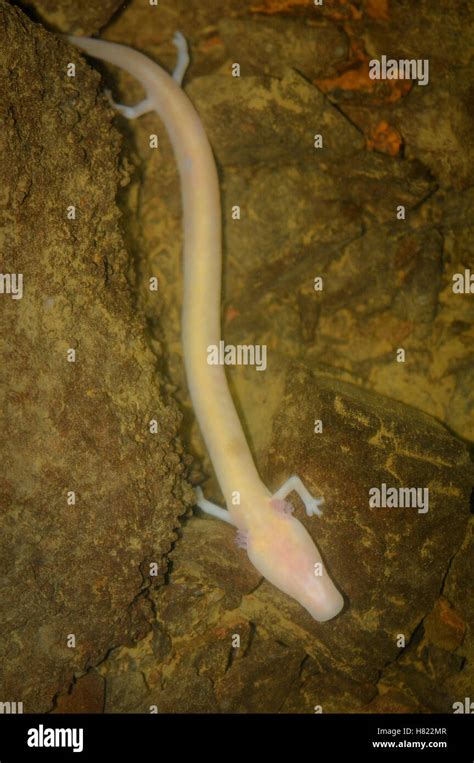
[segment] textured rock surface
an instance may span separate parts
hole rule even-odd
[[[2,1],[0,5],[2,130],[0,158],[2,272],[24,274],[23,298],[16,300],[2,293],[2,384],[1,500],[0,695],[2,701],[23,701],[25,711],[44,711],[51,707],[56,694],[104,656],[113,644],[129,642],[146,631],[151,609],[145,593],[150,586],[149,563],[155,561],[160,581],[167,566],[162,557],[170,549],[185,493],[179,445],[175,440],[181,419],[175,405],[162,401],[153,356],[144,339],[141,318],[134,312],[131,291],[125,276],[129,262],[118,230],[119,216],[114,199],[121,176],[117,166],[119,135],[111,126],[111,113],[98,93],[99,78],[73,51]],[[66,66],[72,59],[77,61],[76,78],[66,77]],[[67,220],[67,207],[76,206],[76,220]],[[149,420],[158,420],[158,434],[149,432]],[[76,349],[76,362],[66,360],[69,348]],[[67,504],[68,490],[76,493],[75,505]],[[68,634],[75,634],[76,648],[68,648]]]
[[[289,18],[257,19],[222,19],[218,25],[218,32],[230,56],[237,62],[241,62],[243,77],[251,71],[263,72],[274,77],[283,76],[289,67],[295,68],[308,79],[323,75],[327,76],[332,64],[334,70],[345,60],[348,50],[348,41],[343,31],[330,21],[307,23]],[[258,45],[254,44],[258,38]]]
[[[313,138],[315,132],[323,133],[328,137],[320,153],[320,161],[333,157],[339,161],[352,155],[362,148],[363,141],[358,131],[332,108],[325,97],[296,72],[288,71],[281,79],[251,76],[232,79],[227,74],[197,79],[189,88],[189,94],[192,100],[200,105],[200,113],[205,124],[215,126],[213,146],[217,160],[224,164],[252,165],[253,170],[256,163],[269,165],[291,155],[296,161],[309,161],[314,158]],[[306,118],[310,113],[318,130],[310,129]],[[229,129],[233,131],[233,140],[229,142]]]
[[[369,23],[364,30],[364,38],[368,49],[375,58],[384,53],[398,59],[414,58],[429,59],[430,83],[428,87],[414,87],[406,103],[398,103],[384,114],[400,131],[406,143],[407,155],[417,156],[428,166],[441,184],[450,188],[465,189],[471,186],[474,169],[474,151],[471,144],[472,126],[472,83],[474,68],[470,54],[474,37],[472,4],[464,1],[450,0],[436,7],[428,0],[391,2],[390,24]]]
[[[192,44],[193,64],[185,80],[217,154],[221,168],[225,245],[225,336],[228,343],[267,342],[271,359],[277,352],[317,368],[329,364],[338,377],[399,400],[437,417],[464,437],[473,438],[472,298],[452,293],[452,276],[472,263],[471,188],[463,189],[466,163],[464,132],[450,129],[442,113],[433,133],[412,127],[433,119],[430,90],[450,89],[450,110],[459,126],[465,124],[466,38],[470,33],[461,5],[451,9],[446,19],[442,9],[413,1],[403,10],[385,3],[334,3],[320,12],[350,39],[347,60],[340,65],[333,50],[325,61],[312,61],[313,41],[305,32],[298,36],[298,56],[279,46],[279,30],[292,14],[299,24],[315,21],[307,4],[262,0],[254,18],[245,4],[222,8],[220,19],[201,3],[193,25],[188,2],[164,8],[159,31],[147,26],[143,7],[133,2],[108,30],[111,39],[135,44],[172,68],[173,54],[169,42],[178,22]],[[396,612],[381,608],[370,632],[364,589],[357,577],[351,576],[351,592],[359,595],[359,631],[352,610],[344,616],[364,645],[357,654],[358,640],[349,643],[350,658],[332,657],[303,631],[284,635],[273,592],[264,594],[273,618],[270,627],[260,602],[265,590],[249,566],[237,578],[229,529],[204,520],[186,525],[168,588],[159,595],[173,621],[134,649],[121,651],[100,668],[113,684],[119,673],[117,699],[126,686],[122,671],[143,671],[149,691],[136,687],[127,698],[108,703],[108,710],[137,708],[147,712],[153,703],[166,710],[254,708],[254,675],[268,676],[265,696],[258,697],[259,711],[279,709],[305,713],[321,702],[327,710],[385,712],[451,709],[452,700],[469,695],[473,614],[467,601],[466,546],[453,559],[443,588],[450,556],[461,543],[469,476],[462,478],[463,499],[459,499],[460,522],[442,558],[431,562],[438,571],[432,578],[424,565],[419,572],[428,597],[423,603],[415,588]],[[156,306],[140,291],[155,337],[166,342],[170,371],[178,387],[185,390],[179,334],[181,230],[178,181],[173,157],[164,131],[151,115],[131,125],[143,171],[129,203],[142,225],[129,228],[147,256],[142,263],[142,282],[159,273],[163,298],[159,329],[156,325]],[[267,403],[283,396],[283,375],[267,374],[265,390],[256,389],[254,372],[232,374],[231,383],[251,430],[255,451],[263,455],[272,436],[274,411]],[[432,55],[432,88],[416,91],[405,83],[370,83],[366,72],[369,58],[387,51],[406,56]],[[433,611],[441,592],[468,623],[463,643],[431,669],[432,646],[424,637],[423,619]],[[307,151],[301,142],[314,133],[322,111],[331,113],[331,139],[339,158]],[[379,622],[396,629],[395,618],[412,638],[402,657],[391,636],[377,634]],[[193,450],[202,457],[207,474],[212,474],[189,408],[185,424]],[[279,698],[285,658],[295,679],[283,705]],[[177,636],[188,583],[192,589],[193,614]],[[238,610],[227,612],[230,584],[240,595],[243,581],[248,592]],[[118,76],[126,101],[139,95],[131,80]],[[150,156],[147,135],[159,131],[162,152]],[[300,91],[297,114],[289,115],[289,86]],[[242,63],[243,81],[236,83],[228,74],[235,59]],[[327,104],[301,80],[308,75],[329,98]],[[377,667],[365,672],[368,643],[375,648]],[[411,541],[420,541],[421,519],[410,519]],[[411,459],[411,470],[419,475],[436,466]],[[232,651],[229,638],[238,631],[242,636],[242,650]],[[350,548],[353,528],[347,524],[340,543]],[[322,275],[325,289],[315,298],[313,278]],[[396,348],[406,348],[408,363],[395,363]],[[456,81],[444,77],[453,62],[461,74]],[[251,86],[266,98],[264,111],[252,96]],[[403,546],[411,570],[416,566],[410,544]],[[382,566],[381,557],[369,558],[374,576]],[[407,220],[395,219],[398,204],[406,205]],[[206,493],[219,499],[219,491],[211,477]],[[231,207],[241,205],[241,221],[231,220]],[[450,150],[438,155],[429,150],[430,143]],[[271,116],[279,141],[274,143],[268,121]],[[324,522],[343,521],[340,515],[326,514]],[[375,129],[388,143],[370,140]],[[368,138],[366,151],[354,126]],[[443,543],[440,520],[435,543]],[[396,675],[396,663],[411,665]],[[416,645],[423,642],[423,658],[419,659]],[[290,443],[285,458],[299,445]],[[383,600],[380,582],[374,592]]]
[[[184,84],[196,105],[218,157],[223,194],[226,341],[267,343],[270,367],[262,380],[252,369],[231,373],[231,384],[248,427],[261,472],[272,488],[297,468],[309,483],[325,491],[328,507],[323,519],[308,524],[350,605],[336,622],[318,627],[295,605],[262,581],[234,545],[232,529],[201,517],[185,523],[165,585],[130,608],[134,634],[145,634],[147,620],[153,627],[137,645],[120,646],[97,667],[101,646],[125,642],[116,612],[145,585],[130,575],[124,588],[122,565],[113,581],[114,610],[107,599],[100,616],[112,642],[94,632],[90,659],[83,659],[70,690],[57,698],[56,711],[159,711],[312,712],[318,704],[326,711],[415,712],[420,710],[450,712],[453,702],[472,695],[472,540],[464,532],[471,475],[464,446],[433,420],[388,400],[388,396],[432,415],[465,438],[474,438],[472,341],[474,320],[473,296],[452,294],[452,276],[473,264],[471,141],[468,132],[471,34],[464,2],[449,1],[445,9],[423,0],[330,2],[317,10],[305,0],[225,0],[218,6],[181,0],[155,8],[133,0],[111,21],[104,36],[139,48],[172,70],[176,56],[171,40],[178,27],[191,43],[192,63]],[[154,492],[141,499],[137,519],[136,491],[125,493],[138,468],[158,476],[146,491],[173,490],[174,473],[165,488],[158,475],[177,468],[174,434],[178,421],[172,407],[159,446],[159,465],[151,464],[148,446],[137,455],[127,444],[128,403],[138,412],[140,436],[156,396],[149,354],[140,342],[123,281],[126,259],[116,235],[114,205],[116,141],[96,93],[98,79],[81,65],[80,76],[91,83],[90,98],[61,111],[72,124],[71,152],[77,135],[84,135],[78,156],[94,157],[95,172],[84,173],[85,226],[97,241],[92,253],[89,239],[71,265],[95,262],[95,280],[105,271],[108,288],[99,292],[106,305],[98,320],[90,302],[80,302],[76,280],[64,290],[75,307],[74,322],[102,352],[93,388],[114,402],[122,366],[100,373],[112,351],[103,336],[122,337],[116,354],[140,365],[131,392],[122,394],[120,451],[129,473],[120,472],[116,490],[120,532],[111,521],[105,540],[98,538],[93,553],[108,555],[110,545],[133,539],[119,559],[137,565],[167,550],[179,508],[169,493],[153,514]],[[115,122],[128,138],[127,155],[138,168],[123,200],[128,250],[139,267],[134,293],[148,321],[152,346],[165,360],[183,410],[187,448],[198,455],[193,480],[212,474],[186,395],[179,334],[181,229],[179,184],[173,156],[162,126],[151,113],[133,123]],[[432,506],[428,515],[367,508],[367,488],[393,480],[432,485]],[[370,82],[368,60],[383,53],[405,57],[430,56],[431,86],[419,89],[406,82]],[[116,98],[130,104],[142,97],[139,84],[111,68]],[[61,159],[62,120],[53,130],[67,196],[76,187],[70,159]],[[98,455],[91,468],[115,451],[92,430]],[[58,657],[54,652],[50,667],[54,687],[41,686],[42,697],[57,692]],[[70,265],[61,230],[53,257]],[[47,94],[55,65],[44,51],[40,71],[48,71]],[[317,416],[330,422],[322,437],[311,434]],[[325,134],[325,150],[315,153],[311,142],[318,131]],[[20,156],[46,171],[27,143]],[[160,278],[160,300],[147,289],[150,275]],[[309,370],[327,367],[328,375],[314,386]],[[110,584],[108,576],[91,610],[94,617]],[[98,149],[102,129],[113,145],[108,154]],[[75,557],[93,569],[87,548],[80,546]],[[19,92],[41,116],[28,84]],[[53,340],[58,325],[37,311]],[[206,495],[220,500],[212,475],[206,484]],[[30,222],[36,241],[42,242],[41,219]],[[159,134],[160,151],[149,151],[149,134]],[[70,401],[61,407],[68,442]],[[243,68],[240,82],[229,75],[236,59]],[[37,618],[25,634],[30,640],[40,633]],[[408,353],[405,364],[394,362],[399,346]],[[314,277],[324,277],[324,291],[314,293]],[[406,221],[396,220],[397,205],[406,205]],[[76,117],[87,108],[89,133]],[[22,660],[13,648],[11,664],[16,671]],[[51,469],[42,474],[45,485],[56,479]],[[231,219],[234,204],[241,206],[241,220]],[[286,28],[293,41],[288,48],[281,43]],[[407,638],[404,650],[395,643],[400,632]],[[80,601],[87,600],[78,570]],[[33,310],[26,325],[40,325]],[[62,78],[56,101],[65,97]],[[47,181],[55,189],[56,168]],[[94,424],[105,408],[94,409]],[[77,373],[70,395],[78,392]],[[122,505],[132,501],[126,517]]]
[[[256,52],[249,64],[238,46],[240,25],[260,30],[266,19],[247,17],[241,7],[242,20],[223,8],[221,24],[210,10],[199,5],[202,32],[189,24],[189,7],[181,2],[163,12],[159,47],[145,28],[143,10],[132,3],[107,31],[112,39],[137,45],[171,68],[174,59],[169,42],[179,20],[191,42],[193,64],[184,82],[203,120],[221,166],[225,247],[225,335],[228,342],[256,341],[313,366],[328,362],[346,374],[345,378],[425,411],[444,422],[463,438],[474,439],[473,299],[452,292],[452,277],[473,263],[472,190],[454,181],[462,164],[471,178],[465,152],[470,142],[462,132],[448,150],[437,149],[452,136],[444,122],[426,130],[411,127],[429,115],[433,89],[448,88],[453,102],[447,112],[465,123],[470,113],[464,97],[465,86],[471,79],[465,58],[469,26],[463,23],[463,7],[449,12],[447,20],[439,9],[432,9],[431,40],[425,40],[425,7],[412,2],[409,33],[417,38],[425,55],[433,55],[430,86],[396,95],[367,91],[367,60],[399,41],[400,55],[408,55],[404,42],[407,25],[394,7],[394,21],[371,8],[367,15],[347,13],[353,4],[334,4],[322,14],[343,23],[353,45],[338,79],[331,76],[336,62],[331,54],[315,88],[291,67],[290,53],[283,60],[274,41],[262,60]],[[165,339],[174,381],[184,388],[179,333],[181,223],[178,180],[173,156],[162,126],[151,114],[124,129],[132,129],[142,171],[129,203],[141,226],[130,226],[137,249],[148,252],[141,271],[144,285],[150,275],[159,274],[164,288],[159,336]],[[389,135],[396,114],[403,118],[402,143],[393,156],[366,148],[361,138],[387,119]],[[458,26],[464,26],[462,44],[452,66],[459,69],[458,79],[448,82],[441,53],[433,54],[443,28],[443,45],[449,45],[453,57]],[[311,59],[311,42],[302,34],[294,64]],[[139,91],[130,79],[117,75],[126,100],[134,101]],[[326,150],[314,151],[310,146],[323,118]],[[422,138],[436,142],[435,165],[418,143]],[[156,305],[140,290],[149,321],[156,323]],[[157,130],[163,150],[149,154],[148,135]],[[239,43],[258,52],[262,31],[251,38]],[[229,75],[236,56],[244,70],[240,81]],[[324,291],[315,299],[313,278],[325,277]],[[280,28],[273,15],[267,19],[272,41]],[[408,355],[406,364],[395,363],[395,352],[402,346]],[[366,45],[360,62],[352,60],[353,49]],[[395,218],[399,204],[407,208],[404,222]],[[232,220],[232,206],[241,206],[241,220]]]
[[[113,16],[124,3],[124,0],[103,0],[99,3],[94,0],[53,0],[24,0],[22,5],[29,10],[49,28],[62,32],[84,36],[90,36],[99,31]]]
[[[297,472],[314,493],[322,491],[327,500],[323,519],[307,519],[301,506],[295,498],[296,514],[313,535],[332,574],[349,601],[343,614],[329,623],[317,624],[300,606],[260,578],[243,553],[234,546],[234,530],[209,518],[189,519],[173,554],[173,568],[168,584],[154,595],[157,617],[156,639],[161,645],[159,664],[151,658],[157,642],[151,639],[111,659],[103,668],[107,682],[123,681],[122,665],[125,658],[146,676],[141,695],[117,690],[109,709],[146,711],[155,703],[159,710],[244,712],[310,712],[320,703],[326,712],[358,710],[376,696],[378,676],[389,662],[399,668],[404,650],[396,643],[402,633],[408,645],[426,616],[433,634],[440,614],[450,610],[448,604],[432,613],[451,559],[462,543],[468,517],[468,483],[473,474],[466,449],[440,425],[418,412],[330,377],[312,375],[306,369],[285,365],[282,360],[270,383],[262,381],[249,404],[248,429],[256,434],[257,459],[267,485],[276,488],[290,472]],[[368,508],[368,490],[384,482],[389,485],[430,487],[430,510],[420,515],[414,508]],[[446,690],[442,698],[423,696],[423,706],[448,712],[455,698]],[[443,643],[453,650],[461,641],[458,626],[448,626]],[[255,411],[264,408],[274,426],[262,437]],[[450,655],[444,671],[461,671],[462,658]],[[312,433],[315,416],[324,422],[323,434]],[[241,648],[232,648],[233,634],[240,634]],[[440,640],[430,636],[433,645],[440,650]]]

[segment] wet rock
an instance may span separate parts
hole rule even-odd
[[[119,135],[111,125],[111,112],[98,94],[99,78],[72,48],[29,21],[21,12],[2,2],[0,6],[2,131],[0,159],[3,271],[24,275],[22,299],[2,294],[2,378],[3,400],[0,574],[2,578],[0,652],[0,698],[23,701],[25,712],[49,710],[54,699],[117,644],[131,642],[148,630],[152,611],[146,593],[152,583],[163,580],[168,552],[187,496],[177,434],[181,419],[175,404],[162,400],[155,359],[144,338],[142,317],[136,314],[126,273],[131,266],[121,238],[115,196],[121,174],[118,167]],[[66,77],[67,64],[76,61],[76,77]],[[150,420],[156,420],[156,434],[150,433]],[[156,563],[156,577],[150,577],[151,562]]]

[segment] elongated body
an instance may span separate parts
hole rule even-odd
[[[180,54],[178,61],[179,77],[174,78],[144,55],[125,46],[96,39],[69,37],[70,41],[90,55],[121,67],[137,78],[145,89],[146,99],[134,107],[116,106],[125,116],[133,118],[154,110],[164,124],[172,144],[180,174],[184,230],[183,258],[184,284],[182,323],[182,339],[187,379],[194,410],[228,508],[227,512],[205,500],[199,489],[197,503],[203,510],[235,525],[239,531],[239,542],[248,552],[250,560],[268,580],[300,602],[318,620],[327,620],[336,615],[343,607],[343,600],[324,567],[318,550],[302,524],[291,515],[290,506],[282,500],[293,488],[300,494],[310,515],[320,513],[319,506],[322,500],[311,496],[297,477],[293,477],[273,496],[260,479],[249,449],[243,429],[230,394],[223,365],[208,365],[208,347],[218,346],[221,339],[220,315],[221,307],[221,219],[220,196],[216,167],[211,148],[198,114],[176,80],[181,79],[188,62],[182,63],[187,53],[184,38],[178,34],[174,38]]]

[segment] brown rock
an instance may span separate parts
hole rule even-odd
[[[412,698],[408,696],[401,691],[392,689],[376,697],[367,705],[359,707],[357,712],[366,713],[397,714],[416,713],[429,712],[428,708],[425,708],[414,702]]]
[[[435,604],[432,612],[425,618],[424,625],[426,636],[429,641],[440,648],[450,651],[456,650],[462,644],[466,629],[466,624],[464,620],[456,610],[452,607],[447,599],[440,597]]]
[[[130,265],[119,231],[115,195],[120,176],[117,165],[120,138],[111,125],[111,113],[98,94],[99,78],[73,48],[32,23],[18,10],[0,1],[2,142],[0,168],[3,272],[23,274],[23,298],[2,294],[2,338],[1,387],[6,390],[3,404],[0,573],[2,578],[0,652],[0,698],[23,701],[25,712],[49,710],[56,695],[104,656],[110,648],[144,634],[152,612],[146,594],[151,582],[162,580],[166,565],[164,555],[170,548],[186,494],[177,433],[181,418],[175,405],[160,398],[155,359],[144,340],[142,317],[135,312],[126,273]],[[77,62],[76,77],[65,76],[70,61]],[[156,561],[158,576],[150,578],[150,563]],[[149,420],[157,420],[157,434],[150,434]],[[67,219],[70,206],[76,208],[76,219]],[[70,349],[75,349],[75,362],[67,362]]]
[[[291,18],[281,18],[263,19],[257,17],[241,19],[231,18],[222,18],[218,27],[220,35],[232,60],[241,63],[243,77],[250,72],[260,72],[274,77],[283,76],[288,67],[295,68],[308,79],[324,76],[330,76],[347,55],[348,41],[341,28],[326,20],[316,21],[310,24]]]
[[[104,711],[105,691],[105,683],[103,678],[94,671],[90,671],[85,675],[78,679],[71,687],[70,693],[59,696],[53,713],[101,713]]]
[[[274,490],[292,473],[297,473],[312,491],[326,496],[327,508],[321,521],[302,519],[317,542],[332,574],[348,599],[348,608],[342,616],[324,625],[315,623],[296,605],[264,582],[253,597],[244,599],[241,606],[254,623],[266,603],[265,623],[284,641],[292,644],[296,631],[306,650],[316,661],[323,658],[353,678],[368,680],[386,662],[397,654],[396,637],[403,632],[407,637],[430,610],[440,590],[449,561],[461,544],[466,527],[472,470],[465,447],[432,419],[400,404],[324,376],[313,375],[306,369],[289,366],[284,373],[274,358],[272,378],[285,374],[284,390],[272,401],[266,380],[267,400],[264,408],[273,422],[272,433],[263,474],[265,483]],[[369,489],[382,485],[428,487],[430,492],[429,512],[422,514],[415,509],[369,508]],[[323,434],[315,435],[313,431],[315,418],[323,421]]]
[[[275,361],[265,382],[258,382],[251,368],[241,375],[246,378],[253,374],[253,394],[246,397],[249,427],[263,479],[274,490],[291,473],[299,473],[312,492],[325,494],[327,504],[323,519],[306,519],[298,499],[294,499],[297,515],[314,537],[330,571],[346,597],[345,611],[332,622],[318,624],[294,601],[260,578],[243,553],[233,546],[233,529],[210,518],[189,519],[173,554],[173,568],[168,585],[154,594],[159,629],[170,643],[159,672],[153,668],[150,645],[142,652],[134,649],[134,658],[146,676],[147,691],[140,706],[145,709],[151,695],[160,712],[174,708],[198,711],[260,712],[279,711],[313,713],[320,704],[324,712],[384,711],[411,712],[426,708],[446,710],[454,699],[444,681],[459,669],[460,659],[440,650],[420,653],[417,661],[433,660],[442,685],[434,695],[431,678],[420,670],[414,675],[408,660],[397,673],[386,671],[379,691],[386,697],[376,700],[379,675],[388,663],[396,670],[404,654],[397,642],[401,633],[409,645],[438,598],[451,557],[461,545],[468,515],[469,480],[472,472],[465,446],[434,420],[412,409],[322,374],[312,375],[308,369]],[[369,488],[381,485],[430,487],[429,511],[423,515],[414,508],[369,508]],[[313,429],[315,417],[324,421],[323,433],[315,436]],[[264,411],[268,426],[260,427],[257,410]],[[113,671],[119,671],[120,656]]]
[[[270,77],[232,77],[231,73],[214,75],[193,80],[188,89],[190,98],[196,105],[206,128],[212,125],[212,145],[219,163],[225,164],[252,165],[256,163],[275,163],[290,155],[294,160],[310,162],[317,165],[331,156],[338,160],[354,155],[365,145],[362,136],[330,103],[326,97],[294,70],[288,69],[281,79]],[[317,150],[313,145],[315,133],[323,134],[323,147]]]
[[[82,36],[90,36],[98,32],[112,17],[120,7],[124,4],[124,0],[101,0],[100,4],[92,0],[59,0],[25,0],[23,7],[32,9],[37,17],[48,27],[61,32]]]
[[[242,18],[251,3],[239,4],[239,19],[227,19],[220,28],[228,49],[219,37],[215,12],[204,4],[196,8],[182,0],[161,10],[159,31],[150,23],[147,5],[133,3],[108,27],[111,38],[136,46],[173,67],[172,32],[179,27],[192,42],[193,66],[187,76],[190,94],[203,116],[223,172],[226,240],[226,340],[267,342],[273,366],[260,386],[252,369],[231,374],[263,475],[273,487],[293,468],[324,489],[328,503],[324,518],[308,524],[351,604],[340,618],[324,627],[304,620],[298,607],[263,582],[233,545],[232,530],[209,519],[192,519],[177,544],[169,584],[153,595],[159,617],[152,631],[137,645],[118,648],[99,668],[107,684],[107,711],[149,711],[154,704],[162,711],[274,710],[312,713],[319,704],[325,712],[451,710],[453,701],[468,696],[472,682],[472,600],[466,582],[472,579],[472,541],[463,541],[470,473],[464,447],[441,427],[412,409],[320,376],[289,368],[284,356],[301,358],[309,369],[332,364],[332,373],[425,410],[467,438],[472,432],[472,299],[451,293],[452,273],[467,266],[474,238],[467,222],[472,202],[468,124],[469,26],[464,16],[465,4],[450,0],[446,16],[430,2],[366,3],[364,8],[376,22],[371,29],[352,5],[338,6],[333,16],[356,22],[327,28],[334,40],[350,35],[350,56],[365,35],[368,51],[431,57],[432,87],[414,88],[392,108],[376,102],[377,93],[330,92],[339,109],[289,67],[313,77],[311,68],[337,67],[338,53],[327,50],[328,61],[311,61],[308,28],[287,18],[290,11],[308,19],[308,3],[270,3],[272,11],[285,11],[285,19]],[[160,340],[164,334],[175,382],[184,389],[179,339],[179,246],[181,239],[179,189],[174,162],[161,126],[159,157],[149,157],[148,139],[154,115],[129,124],[146,167],[139,193],[131,194],[132,207],[139,198],[137,230],[148,256],[139,262],[143,286],[158,271],[169,284],[162,290]],[[407,515],[401,510],[367,510],[367,486],[394,479],[396,484],[431,483],[432,501],[428,515]],[[395,160],[364,152],[360,132],[386,121],[404,140]],[[460,629],[434,615],[441,593],[466,621],[466,637],[454,654],[428,639],[430,630],[446,644]],[[106,222],[116,180],[107,174],[111,159],[97,151],[103,198],[91,180],[87,189]],[[109,290],[116,290],[106,309],[115,305],[124,253],[118,246],[116,258],[105,259]],[[131,633],[141,637],[146,632],[149,600],[138,596]],[[319,157],[306,141],[316,120],[331,137]],[[150,508],[144,510],[128,535],[138,547],[149,529]],[[233,55],[244,55],[245,83],[230,79],[227,66]],[[280,43],[286,23],[298,32],[298,56]],[[316,410],[329,424],[318,444],[311,430]],[[57,655],[53,654],[51,686],[40,676],[51,696],[58,690]],[[139,401],[147,401],[148,385],[139,376],[133,382]],[[229,208],[238,201],[244,212],[238,225],[229,219]],[[405,346],[409,363],[394,365],[394,348]],[[34,623],[31,633],[48,645],[48,628]],[[315,304],[313,277],[325,276],[325,287]],[[146,307],[151,324],[156,325],[157,303],[150,298]],[[125,477],[117,496],[119,522],[128,522],[121,503]],[[224,0],[219,16],[235,16],[235,4]],[[407,206],[407,221],[394,221],[396,205]],[[126,84],[124,101],[134,101],[129,78],[116,75]],[[400,632],[409,639],[402,653],[394,642]],[[14,182],[18,198],[29,194],[28,185]],[[123,321],[129,308],[121,304],[113,319]],[[15,643],[9,642],[10,658],[19,661]],[[115,613],[105,608],[104,629]],[[219,67],[220,75],[194,79]],[[83,143],[89,150],[94,139],[86,132]],[[249,39],[239,40],[238,30],[245,28]],[[77,558],[91,562],[80,546]],[[136,344],[126,350],[137,358]]]
[[[394,105],[383,109],[383,117],[400,133],[404,143],[406,156],[419,159],[429,168],[442,186],[455,190],[467,189],[471,186],[474,163],[474,152],[472,148],[472,102],[471,87],[473,71],[470,53],[474,36],[471,3],[448,0],[442,4],[434,4],[427,0],[402,0],[389,4],[389,23],[367,20],[359,31],[370,58],[380,58],[381,54],[396,59],[428,59],[430,78],[428,86],[414,85],[408,94]],[[344,97],[344,93],[333,93],[343,108],[362,129],[373,120],[376,103],[365,107],[359,112],[351,100]],[[364,99],[356,95],[355,100],[362,104]]]
[[[472,582],[474,578],[474,519],[471,514],[469,527],[462,546],[450,565],[443,592],[448,599],[462,615],[466,622],[466,633],[463,641],[456,653],[462,658],[460,670],[446,678],[446,685],[449,689],[450,694],[457,701],[464,702],[465,697],[472,697],[472,688],[474,684],[474,598],[472,594]]]
[[[397,3],[388,3],[387,17],[379,20],[383,23],[376,23],[367,19],[364,25],[364,36],[370,49],[376,48],[382,52],[388,52],[396,58],[413,58],[415,50],[417,58],[429,58],[437,73],[448,71],[453,60],[466,65],[470,60],[470,46],[474,29],[470,0],[445,0],[442,5],[436,5],[428,0],[397,0]],[[439,29],[443,29],[443,35],[439,34]]]
[[[409,158],[416,158],[422,161],[440,181],[443,186],[449,189],[462,190],[469,189],[472,184],[472,173],[474,169],[474,151],[470,147],[470,138],[472,131],[472,113],[470,84],[472,81],[473,67],[465,69],[464,73],[453,72],[444,76],[441,81],[433,80],[428,87],[415,87],[406,102],[396,107],[392,112],[392,120],[395,127],[400,132],[407,147],[406,153]]]

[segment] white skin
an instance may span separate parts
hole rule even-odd
[[[184,288],[182,322],[182,338],[187,379],[194,410],[217,477],[229,510],[224,510],[203,498],[201,489],[197,489],[197,504],[203,511],[238,527],[238,544],[246,549],[250,560],[261,574],[278,588],[295,599],[318,621],[326,621],[336,616],[343,607],[343,599],[323,565],[320,554],[310,535],[299,521],[291,515],[291,507],[283,499],[294,489],[302,498],[309,516],[321,514],[320,506],[324,499],[312,497],[299,478],[293,475],[273,496],[260,479],[229,390],[223,365],[208,365],[208,346],[218,345],[221,338],[220,316],[221,298],[221,217],[219,184],[212,151],[198,114],[180,86],[189,59],[184,38],[177,32],[174,41],[179,53],[178,63],[173,76],[168,75],[163,69],[144,55],[125,46],[96,39],[68,37],[69,41],[90,55],[125,69],[139,80],[146,92],[145,100],[133,107],[112,104],[126,117],[133,118],[154,110],[164,124],[172,144],[180,175],[184,226]],[[237,494],[240,502],[234,505]]]

